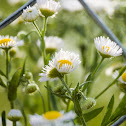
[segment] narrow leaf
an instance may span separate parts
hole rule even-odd
[[[104,117],[102,121],[101,126],[106,126],[107,125],[111,115],[114,103],[114,95],[113,95],[107,107],[107,109]]]
[[[7,77],[1,69],[0,71],[0,75],[5,76],[3,77]]]
[[[7,87],[5,83],[1,77],[0,78],[0,85],[5,88]]]
[[[83,115],[85,119],[86,123],[87,122],[94,118],[99,114],[100,114],[104,107],[99,107],[101,108],[94,109],[94,110]]]
[[[112,122],[114,123],[115,121],[121,117],[121,116],[126,115],[126,95],[125,95],[116,109],[110,119],[109,123]]]

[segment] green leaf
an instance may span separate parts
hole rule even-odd
[[[6,126],[6,114],[4,110],[1,115],[2,119],[2,126]]]
[[[19,68],[14,74],[9,84],[8,89],[8,99],[11,101],[15,100],[17,96],[17,88],[19,84],[20,74],[21,72],[21,68]]]
[[[5,88],[7,87],[5,83],[1,77],[0,78],[0,85]]]
[[[116,109],[110,119],[109,123],[113,122],[111,123],[113,123],[117,120],[119,120],[117,119],[124,115],[126,115],[126,94],[121,101]]]
[[[3,77],[7,77],[1,69],[0,71],[0,75],[5,76]]]
[[[111,115],[114,103],[114,95],[113,95],[107,107],[107,109],[104,117],[102,121],[101,126],[106,126],[107,125]]]
[[[26,57],[23,65],[23,66],[21,70],[20,77],[18,85],[19,85],[22,80],[23,74],[25,74],[25,70],[26,62]]]
[[[94,110],[83,115],[85,119],[86,123],[87,122],[94,118],[99,114],[100,114],[104,107],[99,107],[101,108],[94,109]]]

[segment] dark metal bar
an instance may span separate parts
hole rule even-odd
[[[124,116],[123,116],[112,125],[110,126],[120,126],[126,119],[126,115]]]
[[[87,12],[99,27],[110,37],[110,39],[117,43],[123,50],[123,56],[126,57],[126,50],[118,39],[112,32],[104,23],[94,11],[88,6],[84,0],[79,0],[79,1],[83,6]]]
[[[36,2],[36,0],[31,0],[29,1],[25,4],[12,14],[4,20],[1,22],[0,23],[0,30],[2,30],[4,28],[16,19],[22,14],[23,10],[24,9],[28,6],[31,5],[29,6],[33,6]]]

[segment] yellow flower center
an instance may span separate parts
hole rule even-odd
[[[59,69],[63,66],[61,65],[67,64],[71,66],[73,64],[68,60],[61,60],[57,62],[60,63],[59,68]]]
[[[125,83],[126,82],[126,72],[122,74],[122,79]]]
[[[57,111],[48,111],[50,112],[46,112],[44,115],[45,118],[49,120],[53,120],[58,118],[64,115],[62,115],[62,114]]]
[[[13,41],[13,40],[9,38],[5,38],[0,40],[0,46],[1,44],[6,45],[7,43],[8,42]]]
[[[110,48],[109,46],[103,46],[103,51],[106,47],[107,51],[108,52]]]

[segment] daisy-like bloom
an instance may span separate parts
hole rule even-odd
[[[0,36],[0,48],[5,49],[10,49],[10,48],[23,45],[24,42],[21,40],[20,41],[17,37],[7,36],[9,35],[5,36]]]
[[[49,61],[49,64],[45,66],[47,67],[43,68],[42,73],[38,74],[42,77],[38,80],[41,82],[48,81],[49,79],[53,80],[58,79],[58,78],[60,75],[60,74],[54,66],[54,62],[53,61]]]
[[[64,40],[56,36],[48,36],[50,37],[45,37],[44,40],[45,40],[45,44],[46,52],[49,53],[53,53],[58,50],[60,50],[63,46],[64,42],[62,41]],[[41,43],[39,39],[37,42],[37,43],[40,48],[40,43]]]
[[[67,74],[71,72],[76,69],[81,62],[79,58],[79,55],[72,52],[66,51],[65,51],[61,49],[58,53],[55,53],[55,57],[53,59],[54,65],[58,72],[62,74]]]
[[[60,0],[61,4],[61,5],[63,8],[64,9],[71,12],[79,11],[83,10],[83,6],[81,4],[78,0]]]
[[[62,49],[57,53],[55,53],[55,57],[52,59],[53,60],[49,62],[49,66],[48,64],[45,68],[43,68],[42,72],[44,72],[40,74],[41,78],[38,80],[41,82],[46,81],[50,79],[56,79],[62,75],[67,74],[71,72],[76,69],[81,62],[79,59],[79,55],[72,52],[67,51],[63,51]]]
[[[35,21],[39,15],[39,13],[36,7],[35,6],[31,7],[30,6],[28,7],[27,8],[23,10],[22,16],[24,21],[31,22]]]
[[[68,126],[74,126],[72,125],[74,124],[70,123],[69,122],[76,117],[76,114],[72,111],[69,112],[64,114],[63,112],[53,111],[49,111],[47,112],[41,116],[42,115],[34,114],[36,115],[32,115],[28,116],[30,117],[30,122],[31,126],[53,126],[51,125],[58,126],[65,126],[69,124],[72,124]],[[64,121],[68,121],[68,123],[64,123],[66,122]]]
[[[19,121],[22,117],[22,112],[21,114],[20,110],[15,109],[11,109],[9,113],[8,114],[8,119],[12,121]]]
[[[37,0],[37,3],[42,15],[46,17],[48,17],[53,16],[53,17],[57,14],[60,7],[60,3],[53,0]]]
[[[108,37],[106,39],[103,35],[103,37],[101,36],[94,39],[94,40],[96,48],[99,52],[101,55],[102,56],[105,58],[106,58],[114,57],[122,55],[123,50],[122,52],[122,48],[119,47],[115,42],[111,41]]]

